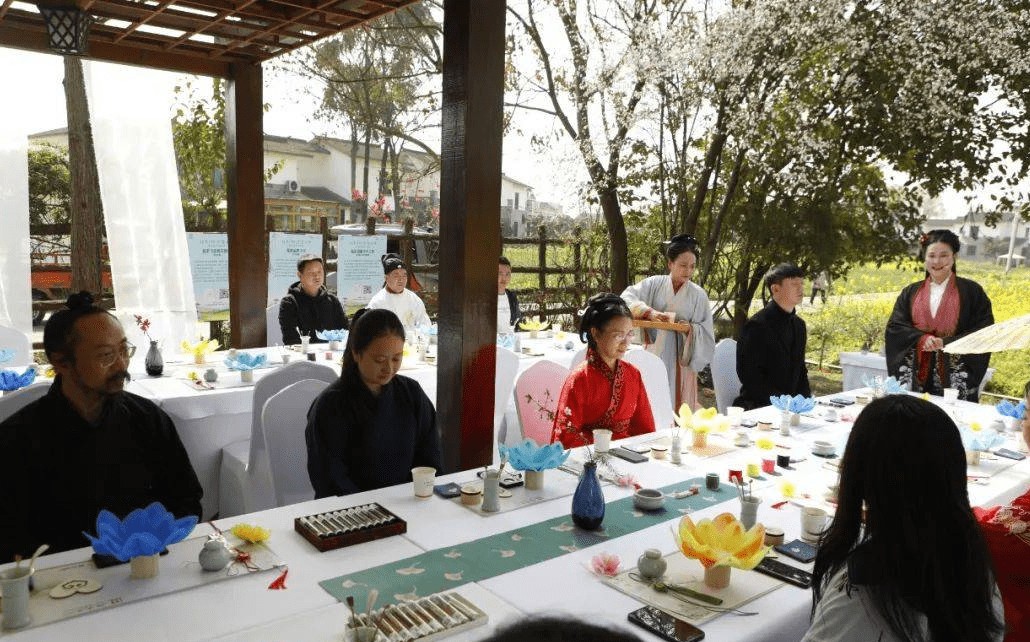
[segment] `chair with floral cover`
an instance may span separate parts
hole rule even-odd
[[[559,364],[545,359],[533,364],[518,377],[514,389],[516,408],[523,438],[529,438],[542,445],[550,443],[554,422],[554,415],[563,385],[569,374],[570,370]]]

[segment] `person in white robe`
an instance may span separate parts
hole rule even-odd
[[[710,302],[703,289],[691,281],[697,262],[697,243],[693,236],[682,234],[674,237],[667,243],[668,275],[653,276],[627,288],[621,295],[637,319],[683,324],[683,331],[642,329],[642,337],[645,348],[662,359],[668,368],[670,393],[675,412],[685,402],[693,411],[701,407],[698,397],[696,373],[710,363],[714,352],[715,340]]]
[[[406,331],[410,333],[417,328],[431,325],[424,303],[417,294],[406,288],[408,275],[402,259],[396,254],[391,253],[384,255],[381,259],[384,269],[385,280],[384,287],[373,296],[366,307],[370,309],[388,309],[397,315]]]

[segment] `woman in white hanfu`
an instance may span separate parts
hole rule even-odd
[[[701,406],[698,400],[696,374],[710,362],[713,355],[715,342],[710,302],[704,290],[690,280],[696,268],[698,254],[696,238],[682,233],[669,240],[665,254],[668,260],[669,275],[649,277],[625,290],[622,295],[636,319],[671,322],[683,324],[683,331],[674,331],[646,329],[642,332],[645,348],[665,361],[669,375],[670,395],[676,412],[684,402],[694,411]]]

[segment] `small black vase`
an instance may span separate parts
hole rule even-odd
[[[163,371],[163,360],[157,342],[152,340],[145,358],[145,369],[147,374],[151,376],[160,376]]]
[[[585,462],[582,475],[573,496],[571,516],[575,525],[584,530],[596,530],[601,526],[605,512],[605,500],[596,473],[596,464],[592,462]]]

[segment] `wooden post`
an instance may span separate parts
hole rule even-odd
[[[505,24],[506,0],[444,0],[444,30],[441,171],[439,356],[437,406],[442,446],[442,473],[475,468],[492,461],[497,301],[497,260],[500,250],[501,153]]]
[[[231,346],[242,348],[265,346],[266,341],[265,313],[267,294],[268,259],[266,245],[263,181],[263,129],[262,68],[256,64],[235,63],[230,66],[230,77],[227,82],[225,108],[229,270]]]
[[[411,288],[412,282],[415,277],[412,268],[414,261],[414,244],[412,239],[410,238],[413,233],[414,221],[411,217],[405,219],[403,226],[403,232],[404,236],[400,242],[400,253],[407,268],[408,276],[406,287]]]
[[[547,231],[545,226],[541,225],[538,229],[538,266],[540,270],[539,274],[540,302],[538,311],[538,315],[541,321],[545,321],[547,314],[546,298],[547,278],[546,268],[547,266]]]
[[[323,264],[328,259],[330,242],[329,239],[329,230],[328,221],[324,216],[320,218],[320,232],[322,239],[322,245],[321,256],[323,260]]]

